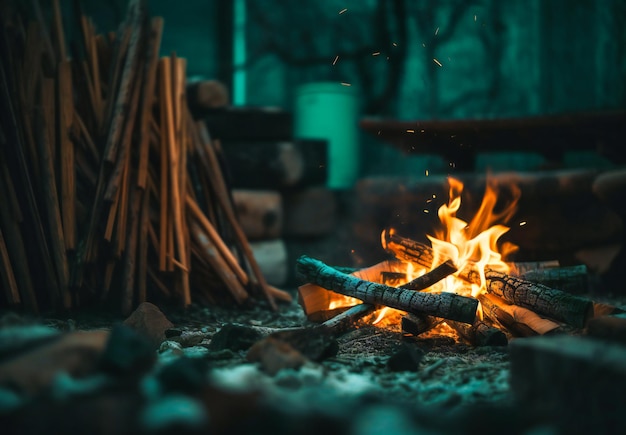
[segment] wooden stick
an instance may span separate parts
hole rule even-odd
[[[76,196],[75,169],[74,146],[69,136],[69,132],[73,119],[73,98],[71,68],[71,61],[63,61],[58,66],[58,92],[59,112],[59,126],[58,131],[60,147],[61,169],[60,180],[61,178],[61,197],[64,238],[67,250],[74,250],[76,247],[76,213],[75,204]]]
[[[455,273],[457,269],[451,260],[447,260],[432,270],[422,275],[407,283],[400,286],[400,288],[412,290],[423,290],[435,284],[451,274]]]
[[[69,290],[69,273],[61,214],[59,204],[54,167],[54,158],[50,153],[51,146],[48,142],[49,136],[48,129],[53,129],[54,121],[53,101],[54,97],[54,84],[52,79],[45,79],[42,85],[42,97],[44,110],[40,107],[35,108],[34,117],[40,161],[40,167],[42,171],[42,190],[45,203],[48,232],[50,239],[50,245],[62,299],[62,305],[66,308],[71,307],[71,298]]]
[[[121,74],[119,88],[115,97],[114,107],[110,124],[108,128],[108,133],[104,152],[103,156],[105,160],[112,163],[116,161],[116,156],[123,131],[123,127],[127,118],[126,108],[130,101],[137,72],[137,64],[143,32],[143,28],[142,24],[145,16],[145,5],[143,0],[131,0],[129,3],[128,24],[130,28],[130,39],[128,45],[128,49],[125,55],[124,66]]]
[[[169,194],[168,184],[169,172],[168,149],[167,138],[166,134],[161,134],[160,149],[160,217],[159,221],[160,225],[159,240],[160,240],[159,263],[159,270],[163,271],[167,270],[167,257],[168,249],[167,238],[169,215]],[[165,101],[166,97],[166,80],[165,75],[169,71],[168,58],[162,58],[159,62],[159,71],[160,75],[159,90],[160,101]],[[161,125],[165,125],[167,121],[164,104],[161,104]]]
[[[137,186],[133,186],[130,199],[131,206],[130,223],[131,229],[127,236],[125,254],[125,261],[122,282],[122,313],[127,316],[132,311],[135,293],[135,281],[137,266],[137,253],[138,237],[140,217],[140,209],[142,202],[142,196],[148,194]]]
[[[144,189],[142,196],[142,201],[140,213],[140,222],[138,248],[139,249],[137,263],[137,303],[140,304],[147,300],[148,248],[148,233],[150,226],[150,189]]]
[[[500,297],[510,303],[530,309],[538,313],[579,328],[584,327],[588,318],[592,315],[593,306],[591,300],[571,295],[562,291],[545,286],[541,284],[537,284],[493,270],[487,270],[485,274],[487,281],[487,292]]]
[[[208,255],[204,257],[211,265],[215,273],[217,274],[228,289],[237,303],[241,304],[248,298],[248,294],[235,275],[227,265],[210,240],[203,232],[201,227],[196,223],[191,223],[191,233],[192,237],[203,249]]]
[[[478,300],[450,293],[431,293],[419,292],[391,287],[381,284],[364,281],[351,275],[347,275],[337,271],[318,260],[302,255],[297,261],[296,266],[297,272],[304,277],[306,281],[312,282],[330,290],[359,299],[364,302],[376,305],[384,305],[408,312],[426,314],[467,323],[473,323],[475,318]]]
[[[13,269],[3,234],[0,225],[0,264],[2,268],[0,271],[0,276],[2,279],[2,287],[4,291],[5,297],[9,305],[15,306],[21,303],[18,285],[14,274]]]
[[[524,337],[538,335],[543,335],[549,333],[557,333],[563,330],[562,326],[558,323],[546,318],[541,317],[535,312],[525,308],[509,304],[503,299],[491,294],[482,294],[477,297],[481,303],[484,316],[500,324],[514,335]]]
[[[153,118],[152,111],[153,109],[154,95],[157,77],[157,70],[159,58],[159,50],[162,36],[164,19],[160,17],[154,17],[151,22],[151,31],[149,41],[149,59],[144,69],[142,95],[143,93],[140,124],[141,140],[139,148],[138,186],[145,188],[147,180],[147,173],[149,153],[149,148],[150,134],[149,136],[150,123]]]
[[[200,225],[207,234],[215,247],[242,284],[246,285],[249,279],[246,273],[237,261],[232,252],[225,244],[223,240],[219,235],[211,222],[204,215],[195,201],[194,201],[189,194],[186,199],[186,204],[192,216]]]
[[[14,272],[18,287],[21,294],[20,300],[23,301],[27,309],[38,314],[38,303],[35,295],[28,258],[25,249],[24,241],[19,226],[11,214],[9,209],[5,207],[0,207],[0,227],[5,235],[5,239],[7,250],[11,258],[10,262],[13,266],[11,270]],[[5,198],[8,196],[6,192],[10,186],[5,186],[0,178],[0,196]],[[1,160],[2,153],[0,153]]]
[[[267,282],[256,260],[246,237],[235,215],[219,164],[211,146],[210,139],[205,123],[199,122],[197,125],[200,132],[201,142],[204,146],[199,147],[205,152],[203,154],[210,169],[209,174],[211,177],[211,185],[215,188],[216,197],[223,211],[239,245],[247,261],[250,266],[258,284],[265,296],[270,306],[274,310],[278,309],[275,302],[267,287]]]

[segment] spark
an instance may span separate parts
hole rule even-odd
[[[347,87],[351,86],[351,84],[346,82],[341,82],[341,85],[344,86],[349,86]]]
[[[344,13],[349,9],[345,8],[339,11],[339,13],[340,15]]]
[[[372,56],[376,56],[380,55],[380,52],[376,52],[372,53]]]
[[[475,23],[477,20],[477,16],[475,13],[474,18]]]
[[[409,133],[415,133],[415,130],[411,129],[407,129],[406,132]]]
[[[440,67],[442,67],[443,66],[440,61],[435,58],[433,58],[433,61]]]
[[[427,214],[429,213],[429,210],[427,209],[423,209],[423,212]]]
[[[427,168],[425,171],[425,176],[429,176],[429,171]]]
[[[398,46],[396,42],[394,42],[391,44],[395,47],[397,47]]]
[[[519,223],[519,226],[523,226],[527,224],[527,222],[525,221],[523,221]]]
[[[437,29],[435,31],[434,35],[437,36],[439,31],[439,27],[437,27]]]
[[[337,55],[334,60],[332,64],[333,65],[335,65],[339,58],[339,56]]]

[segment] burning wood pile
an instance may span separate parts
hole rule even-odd
[[[193,300],[212,303],[226,301],[241,304],[252,296],[262,295],[275,308],[274,298],[289,296],[266,283],[235,216],[230,192],[223,176],[219,144],[213,141],[204,123],[193,120],[186,103],[186,60],[175,55],[159,57],[164,21],[159,17],[150,18],[144,0],[130,0],[125,21],[115,33],[98,34],[92,21],[75,6],[81,29],[76,40],[67,41],[59,1],[51,1],[51,21],[46,20],[38,3],[3,2],[0,23],[0,198],[0,275],[3,292],[0,306],[21,307],[33,312],[52,309],[69,309],[108,302],[126,313],[145,300],[174,300],[188,306]]]
[[[517,337],[581,331],[592,317],[619,312],[616,307],[599,303],[580,295],[587,291],[587,268],[583,265],[560,267],[558,261],[518,262],[505,261],[517,248],[514,244],[499,240],[509,229],[504,224],[514,213],[519,194],[512,185],[513,198],[508,205],[496,211],[498,186],[488,181],[481,207],[469,224],[456,216],[461,203],[462,182],[450,177],[449,201],[437,211],[442,227],[432,236],[428,236],[432,246],[398,235],[393,229],[382,231],[382,246],[393,258],[362,270],[335,268],[304,255],[297,262],[297,270],[305,284],[299,288],[300,303],[311,321],[324,320],[357,304],[371,306],[370,312],[361,311],[363,316],[379,309],[377,323],[391,307],[401,318],[401,328],[404,333],[417,336],[445,323],[463,339],[474,345],[506,345],[511,337]]]

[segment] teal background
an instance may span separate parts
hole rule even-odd
[[[359,116],[392,118],[401,120],[515,117],[626,108],[626,0],[210,0],[148,0],[149,13],[165,18],[162,54],[175,53],[188,59],[188,76],[221,79],[237,96],[236,103],[253,106],[272,106],[293,111],[297,87],[310,82],[333,81],[350,83],[361,91]],[[362,175],[395,173],[419,175],[426,172],[445,172],[447,165],[437,156],[404,156],[397,150],[364,134],[360,137]],[[114,29],[124,16],[127,1],[90,0],[82,5],[101,31]],[[542,157],[530,153],[479,156],[477,169],[494,166],[506,169],[534,169],[542,166]],[[586,153],[567,156],[566,164],[572,166],[606,165],[604,161]],[[71,23],[71,1],[61,1],[66,13],[65,19]]]

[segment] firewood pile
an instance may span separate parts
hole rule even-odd
[[[52,0],[51,20],[47,20],[38,3],[3,2],[0,24],[0,198],[0,273],[3,290],[0,305],[22,308],[34,312],[108,304],[126,313],[145,300],[166,300],[188,305],[193,302],[241,304],[257,297],[275,308],[275,298],[289,295],[267,284],[236,218],[229,187],[225,181],[219,143],[212,138],[205,124],[192,118],[186,102],[186,60],[175,55],[160,57],[159,52],[164,23],[161,17],[150,17],[144,0],[130,0],[126,16],[116,32],[99,34],[91,20],[76,7],[75,13],[80,22],[80,31],[74,40],[67,40],[59,3]]]
[[[581,294],[586,292],[587,269],[584,265],[561,267],[557,261],[527,262],[510,263],[511,271],[507,273],[487,268],[484,272],[486,291],[474,297],[439,291],[431,287],[453,273],[469,286],[481,284],[480,267],[471,261],[459,271],[452,261],[426,244],[401,236],[388,230],[383,233],[384,249],[394,257],[365,269],[351,271],[333,267],[308,256],[301,256],[297,262],[297,270],[304,284],[299,289],[300,304],[310,320],[320,321],[336,315],[352,306],[369,305],[374,308],[391,307],[402,312],[401,327],[403,332],[415,336],[425,333],[444,322],[464,340],[473,345],[507,345],[510,338],[562,333],[579,334],[588,327],[591,320],[624,313],[620,308],[593,300]],[[430,271],[407,283],[405,272],[407,262]],[[331,301],[341,295],[350,298],[341,302],[338,308],[330,309]]]

